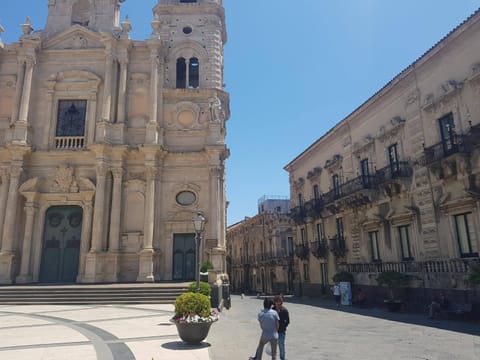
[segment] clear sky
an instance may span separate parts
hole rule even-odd
[[[264,195],[289,195],[288,175],[282,168],[336,124],[344,118],[475,11],[480,5],[479,0],[223,0],[226,11],[228,40],[225,51],[225,81],[231,97],[231,117],[227,124],[227,145],[232,152],[227,164],[228,225],[257,214],[257,200]],[[0,0],[0,23],[5,29],[2,39],[7,43],[17,40],[21,32],[18,25],[24,22],[26,16],[30,16],[34,29],[41,29],[45,25],[48,0]],[[132,38],[139,40],[147,38],[151,31],[152,10],[157,0],[127,0],[122,6],[122,20],[127,13],[133,25]]]

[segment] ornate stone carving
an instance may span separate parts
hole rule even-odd
[[[211,116],[211,122],[222,122],[225,118],[225,112],[223,109],[222,102],[220,98],[218,96],[215,92],[213,97],[209,99],[209,105]]]
[[[63,166],[61,165],[56,168],[55,176],[51,186],[51,191],[59,193],[71,193],[78,192],[79,188],[77,183],[74,177],[74,169],[69,166]]]
[[[343,157],[339,154],[335,154],[332,158],[327,160],[324,166],[324,167],[329,173],[333,173],[338,170],[341,166],[343,159]]]
[[[378,140],[383,143],[387,141],[392,139],[396,139],[399,135],[401,130],[403,129],[405,124],[405,120],[398,116],[396,116],[391,119],[390,120],[390,124],[382,126],[381,126],[377,135]]]

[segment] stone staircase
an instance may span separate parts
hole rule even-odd
[[[47,285],[15,286],[0,286],[0,305],[69,305],[100,304],[104,305],[113,304],[173,304],[178,296],[187,291],[189,283],[155,283],[153,284],[118,284],[74,285]]]

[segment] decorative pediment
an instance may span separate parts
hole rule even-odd
[[[60,34],[59,34],[48,40],[42,45],[44,49],[66,50],[79,49],[101,49],[105,47],[101,41],[101,35],[88,29],[79,25],[73,25],[70,29]]]
[[[53,180],[50,186],[50,192],[55,193],[74,193],[79,191],[79,187],[76,180],[74,176],[74,171],[73,167],[60,165],[56,169]]]
[[[400,212],[397,212],[393,210],[390,210],[388,214],[386,215],[385,219],[391,222],[392,225],[397,226],[412,223],[415,218],[417,214],[417,211],[412,207],[404,207],[404,210]]]
[[[305,183],[305,179],[302,177],[298,178],[298,179],[293,181],[293,187],[297,190],[298,190],[302,189]]]
[[[470,74],[466,81],[473,89],[477,94],[480,94],[480,62],[475,64],[471,66]]]
[[[332,158],[327,160],[324,166],[324,168],[328,170],[329,173],[332,173],[338,170],[341,166],[343,158],[341,155],[337,154],[335,154]]]
[[[317,179],[320,175],[322,171],[322,168],[320,167],[316,167],[307,173],[307,179],[310,179],[308,180],[313,181]]]
[[[431,93],[426,95],[423,105],[422,110],[429,112],[434,112],[438,110],[448,106],[453,100],[455,95],[459,90],[463,88],[463,82],[458,82],[454,80],[448,80],[443,83],[440,87],[440,94],[437,98]]]
[[[389,139],[394,139],[399,136],[399,135],[405,124],[405,119],[402,118],[398,116],[394,116],[396,117],[391,118],[389,123],[390,124],[381,126],[378,132],[377,136],[378,140],[382,142],[386,142]]]
[[[49,90],[67,90],[71,91],[78,90],[84,90],[89,89],[98,90],[98,87],[101,81],[100,77],[94,73],[86,70],[72,70],[68,71],[60,72],[50,75],[46,81],[46,85]]]
[[[373,147],[375,140],[375,138],[369,134],[365,136],[359,141],[354,143],[353,148],[353,153],[356,155],[366,152],[372,147]]]
[[[459,213],[468,211],[472,211],[476,204],[476,199],[470,196],[458,198],[446,201],[440,205],[440,209],[446,213],[450,214],[453,213]]]

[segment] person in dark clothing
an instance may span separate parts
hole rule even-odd
[[[286,329],[290,323],[289,314],[288,310],[283,306],[283,297],[280,295],[276,295],[274,298],[274,309],[278,312],[280,320],[279,322],[278,337],[278,344],[280,356],[280,360],[285,360],[285,345]]]
[[[441,293],[436,297],[434,298],[429,307],[429,318],[433,319],[436,314],[440,314],[443,311],[447,311],[450,305],[448,298],[442,293]]]

